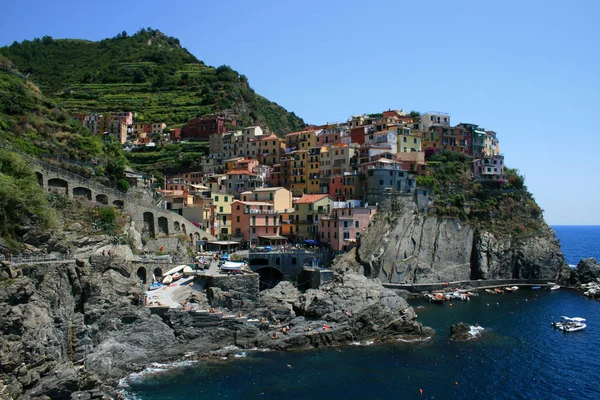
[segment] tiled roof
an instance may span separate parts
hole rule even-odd
[[[304,195],[299,199],[293,202],[297,204],[308,203],[313,203],[329,196],[326,194],[319,194],[317,195]]]
[[[246,170],[233,170],[228,172],[227,171],[227,175],[255,175]]]

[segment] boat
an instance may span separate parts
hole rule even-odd
[[[538,290],[542,287],[540,286],[532,286],[531,289],[534,290]]]
[[[520,288],[517,286],[513,286],[510,288],[514,291],[518,290]]]
[[[443,304],[444,302],[444,298],[441,294],[437,293],[435,294],[428,294],[427,296],[428,298],[430,303],[437,304]]]
[[[495,291],[491,289],[485,289],[486,292],[492,294],[497,294],[496,291]]]
[[[221,271],[222,270],[229,271],[239,271],[245,266],[245,262],[234,262],[228,261],[224,263],[220,266]]]
[[[557,284],[550,286],[549,285],[548,290],[552,291],[560,289],[560,285],[555,285]]]
[[[176,273],[172,275],[172,279],[173,281],[177,281],[183,277],[183,273],[180,272],[176,272]]]
[[[162,282],[164,285],[168,285],[172,283],[173,281],[173,277],[170,275],[168,275],[163,278]]]
[[[503,290],[499,288],[495,288],[494,291],[498,294],[503,294],[504,292]]]
[[[159,282],[156,282],[152,284],[151,285],[149,289],[150,290],[156,290],[161,288],[165,286],[163,284]]]
[[[504,290],[508,292],[513,292],[513,288],[511,287],[505,287]]]
[[[552,327],[560,330],[564,332],[573,332],[580,331],[586,329],[587,325],[585,323],[586,319],[578,317],[569,318],[571,317],[562,316],[562,321],[551,323]]]
[[[164,276],[171,275],[177,272],[179,272],[184,269],[187,265],[183,264],[185,265],[180,265],[169,270],[163,274]]]
[[[184,275],[185,273],[189,273],[193,272],[192,268],[190,266],[186,266],[183,270]]]

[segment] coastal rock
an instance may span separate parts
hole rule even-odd
[[[569,284],[574,285],[583,284],[591,282],[597,282],[600,277],[600,264],[593,258],[588,258],[580,261],[575,269],[571,271],[569,278]]]
[[[471,326],[463,322],[451,325],[450,334],[450,339],[456,341],[464,341],[473,339],[479,337],[483,328],[477,325]]]
[[[356,259],[363,267],[366,275],[373,278],[378,278],[387,283],[412,283],[445,282],[484,279],[560,279],[569,276],[569,268],[565,261],[554,233],[546,224],[533,236],[513,237],[509,235],[497,236],[490,232],[479,230],[459,220],[418,213],[410,209],[401,214],[378,213],[368,230],[362,234],[356,253]]]

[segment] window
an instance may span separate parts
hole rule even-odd
[[[217,202],[219,201],[219,196],[215,196],[214,201]]]
[[[253,234],[256,233],[256,230],[253,226],[252,231]]]
[[[348,226],[348,221],[344,221],[344,228],[347,228]]]
[[[256,217],[254,216],[252,216],[252,225],[256,225]]]
[[[269,195],[269,199],[272,200],[273,200],[274,196],[273,193],[270,193]]]
[[[228,202],[228,196],[225,196],[224,199],[225,202]]]
[[[344,239],[349,239],[350,237],[350,232],[344,232]]]
[[[407,142],[407,138],[405,136],[403,139],[403,142]]]
[[[379,185],[382,186],[383,186],[383,180],[379,180]]]
[[[265,225],[269,225],[269,217],[267,217],[269,216],[265,217]]]
[[[223,208],[221,205],[219,208],[219,212],[223,213],[221,212],[223,212]]]
[[[359,228],[359,224],[360,225],[358,220],[356,220],[355,223],[355,228]]]
[[[236,208],[238,210],[240,210],[240,205],[238,204]],[[239,223],[239,220],[238,221]]]

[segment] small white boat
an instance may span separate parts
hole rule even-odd
[[[587,325],[585,323],[586,319],[578,317],[569,318],[571,317],[562,316],[562,321],[552,323],[553,327],[560,330],[564,332],[573,332],[580,331],[586,329]]]
[[[244,267],[245,263],[243,262],[234,262],[228,261],[224,263],[220,266],[221,271],[222,270],[229,271],[239,271]]]
[[[177,281],[183,277],[183,273],[179,272],[177,272],[172,275],[172,279],[173,281]]]
[[[163,278],[162,282],[164,285],[168,285],[172,283],[173,281],[173,277],[170,275],[168,275]]]
[[[553,286],[549,286],[548,289],[548,290],[552,291],[560,289],[560,286],[558,285],[551,285]]]
[[[518,290],[520,288],[517,286],[513,286],[510,288],[514,291]]]
[[[187,265],[180,265],[178,266],[173,268],[169,270],[163,274],[164,276],[169,275],[171,275],[184,269]]]

